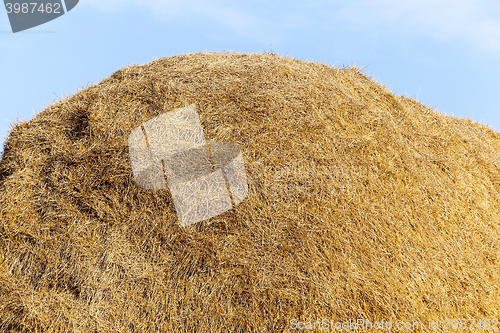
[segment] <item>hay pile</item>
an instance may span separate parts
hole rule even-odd
[[[354,67],[339,69],[270,54],[201,53],[176,56],[118,70],[107,79],[47,107],[32,120],[15,125],[7,139],[0,167],[0,331],[53,332],[285,332],[303,323],[325,320],[334,323],[360,319],[395,323],[463,318],[478,320],[500,318],[499,278],[500,134],[474,121],[442,115],[410,98],[395,95]],[[249,195],[234,208],[218,216],[184,227],[180,226],[170,191],[143,189],[135,184],[130,163],[127,139],[133,129],[158,115],[195,103],[207,142],[216,141],[236,143],[243,154]]]

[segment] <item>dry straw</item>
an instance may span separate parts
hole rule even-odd
[[[331,323],[362,319],[374,322],[422,322],[425,326],[414,331],[430,331],[428,320],[500,318],[499,278],[500,134],[474,121],[444,115],[407,97],[397,96],[355,67],[340,69],[271,54],[199,53],[159,59],[150,63],[122,68],[103,81],[50,105],[30,121],[17,123],[8,136],[0,166],[0,331],[53,332],[292,332],[293,323],[327,320]],[[216,217],[185,227],[180,226],[169,190],[142,189],[135,184],[129,159],[127,139],[133,129],[160,114],[195,103],[207,142],[218,141],[236,143],[243,153],[249,196],[234,208]]]

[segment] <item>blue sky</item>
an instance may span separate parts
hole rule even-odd
[[[16,34],[12,33],[6,11],[0,14],[0,147],[10,129],[9,121],[28,120],[45,107],[65,96],[72,94],[109,76],[116,70],[128,65],[147,63],[158,58],[193,52],[233,51],[243,53],[273,52],[304,60],[322,62],[339,66],[355,64],[387,86],[395,93],[417,98],[422,103],[446,114],[473,119],[500,132],[500,0],[404,0],[314,1],[268,1],[126,0],[81,0],[71,12],[45,24]]]

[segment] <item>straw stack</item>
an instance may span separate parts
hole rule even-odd
[[[341,69],[270,54],[198,53],[159,59],[148,64],[124,67],[99,83],[52,104],[29,121],[16,123],[6,142],[0,168],[0,331],[24,332],[279,332],[311,327],[312,332],[341,323],[365,320],[375,323],[422,322],[416,331],[445,332],[446,319],[482,319],[483,323],[500,317],[499,278],[500,134],[476,122],[444,115],[407,97],[397,96],[355,67]],[[248,185],[248,196],[233,208],[213,218],[182,227],[169,189],[143,189],[135,183],[129,155],[128,138],[133,129],[161,114],[195,104],[207,143],[216,141],[236,144],[241,149]],[[431,330],[428,322],[438,320],[440,329]],[[369,331],[369,326],[359,326],[358,331]]]

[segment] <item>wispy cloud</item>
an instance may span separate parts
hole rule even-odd
[[[292,32],[300,28],[306,24],[314,21],[314,13],[303,11],[303,2],[295,0],[272,2],[261,0],[256,0],[245,2],[237,2],[229,0],[215,0],[211,1],[191,0],[85,0],[85,5],[94,7],[104,11],[112,12],[129,9],[133,7],[149,9],[157,19],[166,21],[179,20],[203,20],[210,23],[214,27],[221,27],[247,38],[264,41],[274,40],[290,36]]]
[[[192,17],[203,18],[244,36],[259,39],[282,36],[291,37],[298,29],[319,26],[376,34],[394,33],[404,36],[430,38],[445,42],[464,42],[474,46],[478,51],[500,53],[500,2],[495,0],[366,0],[351,2],[336,0],[311,0],[305,3],[293,0],[272,2],[259,0],[240,2],[221,0],[210,1],[190,0],[85,0],[84,4],[111,11],[132,6],[147,8],[167,19]]]
[[[329,9],[327,12],[337,16],[343,23],[348,25],[352,28],[377,33],[392,33],[412,37],[426,37],[445,42],[464,42],[472,45],[482,52],[491,52],[500,53],[500,2],[493,0],[366,0],[341,7],[341,16],[335,14],[335,9]]]
[[[437,1],[427,0],[399,2],[391,0],[389,6],[394,6],[398,9],[398,13],[400,18],[397,22],[406,21],[409,26],[421,28],[422,32],[430,35],[440,40],[451,40],[466,41],[473,44],[484,51],[500,52],[500,7],[498,1],[472,0],[445,0]]]
[[[198,0],[111,0],[104,1],[99,0],[87,0],[84,4],[95,7],[101,10],[110,12],[129,9],[132,7],[149,9],[157,19],[168,22],[185,20],[208,21],[214,26],[224,27],[234,32],[241,34],[252,34],[259,33],[261,27],[265,24],[265,20],[249,11],[245,11],[238,6],[231,2],[220,0],[210,2]]]

